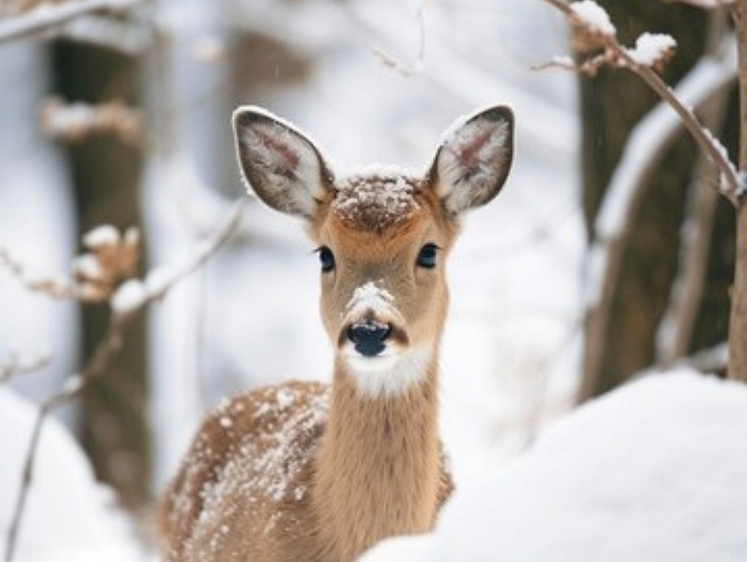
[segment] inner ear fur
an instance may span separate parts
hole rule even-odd
[[[493,199],[501,190],[507,178],[513,159],[514,129],[514,118],[511,109],[505,106],[495,106],[482,111],[466,119],[459,120],[447,130],[441,145],[437,150],[429,175],[432,184],[449,212],[456,215],[473,208],[484,205]]]
[[[232,120],[239,166],[248,185],[266,205],[281,212],[311,220],[315,215],[320,202],[333,182],[333,176],[315,143],[291,124],[258,107],[242,106],[234,112]]]

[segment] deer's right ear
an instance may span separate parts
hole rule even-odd
[[[322,200],[333,181],[332,175],[315,144],[293,126],[260,108],[249,106],[241,106],[234,112],[232,120],[239,163],[245,179],[261,200],[276,210],[309,219],[316,213],[318,202]]]

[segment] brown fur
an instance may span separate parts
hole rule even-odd
[[[322,285],[322,311],[329,334],[339,336],[341,315],[354,289],[368,278],[383,279],[397,298],[398,307],[408,320],[407,335],[414,343],[432,342],[435,356],[423,382],[401,397],[373,399],[361,396],[338,362],[331,387],[316,383],[292,382],[244,393],[206,418],[177,476],[167,491],[160,513],[161,535],[167,540],[164,549],[170,561],[262,562],[266,561],[349,562],[380,539],[393,535],[425,532],[433,526],[438,509],[453,488],[445,467],[438,434],[436,354],[448,303],[443,268],[419,281],[412,279],[412,263],[421,244],[434,239],[446,250],[457,230],[454,221],[433,218],[438,204],[423,193],[418,196],[419,212],[381,232],[357,229],[330,211],[317,229],[311,227],[313,238],[334,246],[343,264],[333,286]]]
[[[178,475],[166,493],[159,513],[160,535],[167,540],[163,546],[168,560],[188,562],[207,561],[235,562],[268,561],[340,562],[352,560],[379,539],[396,534],[424,532],[432,527],[437,510],[453,489],[438,440],[436,428],[435,378],[401,399],[360,402],[343,374],[331,392],[330,386],[311,382],[290,382],[258,389],[242,394],[215,411],[205,420]],[[256,451],[282,450],[288,457],[269,455],[268,459]]]
[[[321,274],[321,309],[323,323],[336,352],[332,385],[292,382],[246,392],[216,410],[204,422],[161,505],[160,523],[166,557],[172,562],[350,562],[376,542],[389,536],[425,532],[432,528],[439,509],[452,490],[438,434],[438,354],[448,303],[444,263],[459,230],[458,212],[487,203],[501,187],[510,166],[512,119],[508,108],[492,108],[467,121],[459,133],[440,147],[431,171],[422,179],[383,173],[345,178],[336,183],[314,145],[297,131],[263,112],[249,108],[233,114],[239,157],[244,174],[262,200],[275,209],[305,218],[309,235],[333,262]],[[389,355],[359,349],[349,328],[365,321],[388,327],[385,344]],[[437,247],[441,256],[425,265],[417,256],[425,246]],[[383,371],[370,370],[377,360],[395,357],[393,366]],[[436,170],[443,170],[453,185],[443,184]],[[373,287],[373,301],[359,296]]]

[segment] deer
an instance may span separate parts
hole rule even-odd
[[[435,523],[438,512],[454,488],[438,427],[438,357],[449,301],[445,263],[459,233],[464,214],[491,201],[502,190],[513,160],[514,115],[507,106],[493,106],[460,119],[446,131],[427,172],[418,174],[385,167],[372,167],[336,176],[318,145],[293,125],[261,108],[241,105],[232,117],[238,161],[244,182],[269,208],[301,219],[319,257],[321,281],[320,314],[334,352],[332,383],[291,381],[249,390],[219,405],[202,423],[159,507],[159,530],[164,558],[172,562],[350,562],[383,538],[428,532]]]

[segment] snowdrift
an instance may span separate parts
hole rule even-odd
[[[22,523],[14,562],[132,562],[142,558],[129,523],[123,514],[114,507],[114,497],[110,490],[96,483],[93,472],[83,452],[66,429],[53,418],[48,418],[42,429],[31,486]],[[0,388],[0,533],[0,553],[5,554],[6,531],[10,525],[18,493],[23,466],[37,412],[35,407],[7,389]]]
[[[434,535],[389,539],[362,557],[360,562],[454,562],[538,561],[671,562],[732,562],[747,560],[747,386],[698,375],[685,368],[673,372],[650,374],[578,409],[542,436],[531,451],[483,481],[458,483],[458,489],[442,513]]]

